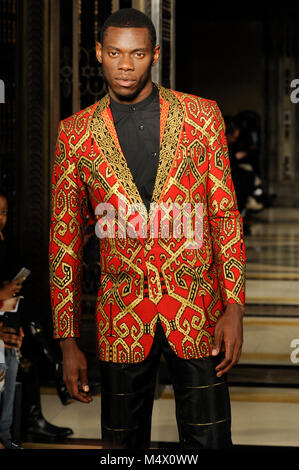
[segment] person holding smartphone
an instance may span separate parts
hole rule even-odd
[[[17,297],[22,287],[23,277],[10,281],[11,268],[14,264],[9,255],[14,251],[9,249],[7,238],[3,232],[7,222],[8,206],[7,196],[0,190],[0,339],[4,345],[4,353],[5,363],[0,364],[0,375],[2,379],[2,383],[0,395],[0,449],[18,449],[22,448],[13,442],[12,443],[11,428],[13,417],[14,397],[15,393],[16,379],[19,363],[19,350],[22,344],[24,334],[21,326],[17,332],[14,327],[5,326],[4,321],[4,312],[10,311],[15,309],[17,302]]]
[[[22,286],[30,271],[24,267],[16,273],[16,263],[13,257],[15,252],[5,229],[7,223],[8,205],[7,197],[0,188],[0,341],[4,342],[4,350],[5,364],[0,362],[0,400],[0,448],[19,449],[21,448],[12,442],[10,429],[13,418],[13,409],[17,371],[19,374],[19,379],[22,384],[22,438],[27,440],[28,434],[36,438],[60,440],[73,433],[72,429],[53,425],[46,420],[42,414],[40,396],[40,390],[37,370],[32,357],[28,362],[31,366],[25,369],[19,361],[20,356],[26,361],[31,337],[27,333],[23,343],[24,332],[20,324],[20,316],[23,317],[24,308],[21,304],[22,313],[16,308]],[[26,323],[22,317],[22,325],[26,328]],[[18,352],[22,345],[22,355]],[[15,328],[19,331],[16,334]]]

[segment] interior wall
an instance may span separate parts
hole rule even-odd
[[[263,109],[263,26],[261,21],[241,21],[236,19],[228,20],[215,20],[201,21],[197,17],[188,24],[189,35],[178,36],[176,87],[180,91],[185,91],[199,96],[217,101],[223,113],[233,115],[245,109],[256,111],[261,116]]]
[[[288,101],[292,91],[290,82],[298,76],[298,35],[299,1],[283,0],[276,2],[258,2],[254,0],[244,8],[240,8],[239,2],[215,3],[192,2],[189,8],[182,2],[177,2],[176,16],[177,20],[176,37],[177,48],[176,65],[176,89],[217,101],[224,115],[233,115],[244,110],[257,112],[261,119],[261,143],[260,166],[263,183],[271,204],[289,207],[299,207],[299,191],[297,182],[299,173],[298,144],[299,135],[296,130],[299,113],[299,106]],[[286,128],[285,121],[287,117],[291,133]]]

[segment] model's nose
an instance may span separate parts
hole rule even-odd
[[[120,60],[119,63],[119,69],[126,70],[132,70],[134,69],[134,65],[132,59],[129,54],[125,54],[123,55],[122,55]]]

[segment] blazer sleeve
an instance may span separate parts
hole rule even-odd
[[[232,179],[227,142],[225,134],[225,126],[222,114],[216,102],[213,102],[212,106],[213,110],[208,149],[209,159],[209,168],[207,185],[208,213],[210,229],[213,247],[213,254],[218,274],[223,304],[225,306],[229,303],[237,303],[245,307],[245,264],[246,260],[243,229],[243,221],[238,209],[235,191]]]
[[[72,149],[62,121],[59,125],[55,157],[53,167],[51,201],[50,238],[49,247],[50,279],[50,287],[53,323],[53,330],[54,338],[80,337],[79,324],[81,311],[83,239],[84,235],[86,200],[85,189],[78,175],[75,155],[72,154]]]

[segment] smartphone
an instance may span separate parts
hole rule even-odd
[[[17,275],[13,278],[13,282],[14,281],[21,278],[27,278],[31,273],[32,272],[28,269],[24,267],[17,273]]]
[[[19,335],[20,329],[20,317],[19,312],[5,312],[3,316],[2,315],[3,326],[5,327],[9,327],[14,329],[17,335]]]

